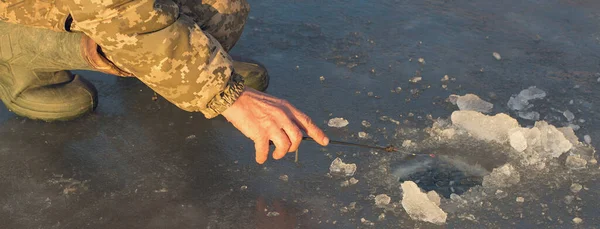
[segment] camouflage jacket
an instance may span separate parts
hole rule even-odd
[[[190,17],[180,12],[180,7],[171,0],[0,0],[0,20],[31,26],[63,31],[83,32],[102,47],[103,52],[116,66],[138,78],[156,92],[181,109],[192,112],[201,112],[208,118],[216,117],[233,103],[244,89],[241,79],[233,71],[231,58],[216,39],[201,29]]]

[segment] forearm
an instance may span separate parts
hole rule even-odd
[[[232,62],[229,56],[216,39],[209,34],[205,33],[188,17],[179,13],[179,9],[176,4],[171,1],[113,1],[108,4],[96,3],[100,1],[83,0],[79,1],[71,1],[69,7],[73,20],[72,30],[84,32],[101,46],[105,55],[119,67],[133,74],[148,86],[181,109],[192,112],[198,111],[203,113],[208,119],[218,115],[235,101],[243,89],[243,84],[234,82]]]

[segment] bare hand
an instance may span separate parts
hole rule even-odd
[[[241,95],[234,104],[221,114],[246,136],[255,142],[256,158],[257,163],[262,164],[267,160],[269,152],[269,141],[272,141],[276,147],[272,157],[277,160],[281,159],[289,152],[293,152],[297,150],[302,140],[303,135],[302,131],[306,132],[308,136],[312,137],[319,145],[326,146],[329,142],[329,140],[322,130],[317,127],[308,116],[297,109],[288,102],[258,91],[248,87]]]

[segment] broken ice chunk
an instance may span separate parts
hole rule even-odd
[[[581,169],[586,168],[587,162],[586,160],[582,158],[578,155],[570,155],[568,156],[567,156],[565,164],[566,166],[572,169]]]
[[[577,193],[583,189],[583,186],[582,185],[577,183],[573,183],[570,188],[570,189],[573,193]]]
[[[578,143],[578,138],[575,134],[574,130],[570,127],[562,127],[557,129],[566,137],[564,138],[568,139],[573,145],[577,145],[579,142]]]
[[[274,211],[273,212],[269,212],[267,213],[267,217],[275,217],[280,215],[278,212]]]
[[[360,123],[366,128],[372,127],[371,126],[371,125],[368,121],[364,120]]]
[[[469,110],[478,111],[483,113],[487,113],[491,111],[493,107],[493,104],[483,100],[476,95],[472,94],[467,94],[463,96],[458,96],[456,99],[456,104],[459,108],[461,110]]]
[[[444,76],[441,80],[442,82],[446,82],[450,80],[448,75],[444,75]]]
[[[380,194],[375,197],[375,205],[378,207],[383,207],[391,202],[391,197],[385,194]]]
[[[358,132],[358,137],[361,139],[366,139],[370,138],[370,135],[368,133],[364,132],[360,131],[362,132]]]
[[[427,196],[432,202],[438,206],[441,204],[441,198],[434,190],[430,190],[432,191],[427,192]]]
[[[519,93],[519,96],[527,100],[540,99],[545,97],[546,95],[546,94],[543,90],[539,89],[535,86],[532,86],[527,89],[523,90]]]
[[[506,164],[501,167],[493,169],[492,173],[489,175],[484,177],[482,184],[485,187],[489,187],[500,188],[509,187],[516,184],[520,181],[520,175],[513,166],[509,164]]]
[[[511,96],[507,104],[510,109],[515,110],[524,110],[528,109],[532,107],[527,100],[519,96]]]
[[[527,89],[522,90],[519,94],[515,96],[515,95],[511,96],[507,105],[513,110],[525,110],[530,108],[534,106],[529,104],[529,100],[538,99],[544,98],[547,94],[542,90],[534,86],[532,86]]]
[[[453,104],[454,105],[456,105],[459,97],[460,97],[460,96],[453,94],[452,94],[448,97],[447,101]]]
[[[338,157],[331,163],[330,168],[330,172],[333,174],[338,174],[346,176],[353,176],[357,168],[356,164],[347,164],[345,163]]]
[[[428,222],[439,225],[445,224],[447,218],[447,214],[438,206],[432,201],[428,198],[427,194],[423,193],[419,187],[412,181],[406,181],[401,184],[401,186],[403,193],[402,202],[402,206],[412,219],[417,220]]]
[[[584,138],[584,140],[588,145],[591,144],[591,136],[589,135],[585,135]]]
[[[329,120],[328,125],[328,126],[337,128],[341,128],[346,126],[350,123],[345,119],[343,118],[333,118]]]
[[[375,224],[369,220],[365,219],[366,218],[361,218],[361,223],[363,223],[363,224],[368,226],[372,226]]]
[[[575,131],[579,130],[580,128],[580,126],[575,124],[569,124],[568,126],[574,130]]]
[[[421,76],[418,76],[411,78],[409,81],[413,83],[416,83],[422,80],[422,77]]]
[[[509,132],[509,140],[510,144],[516,151],[521,152],[522,152],[527,149],[527,140],[522,130],[520,130],[524,128],[514,128],[516,129],[511,129]]]
[[[570,111],[569,110],[565,110],[563,113],[563,114],[567,119],[568,122],[570,122],[575,118],[574,114]]]
[[[499,53],[495,52],[493,52],[493,55],[495,59],[500,60],[501,60],[501,57]]]
[[[540,116],[540,114],[538,112],[534,111],[521,111],[519,112],[518,113],[519,117],[523,118],[523,119],[535,121],[539,120]]]
[[[566,139],[564,135],[554,126],[549,124],[545,121],[537,121],[534,126],[540,130],[540,142],[542,147],[545,152],[550,154],[550,156],[554,157],[558,157],[572,148],[572,145],[570,141]]]
[[[451,120],[453,124],[466,130],[473,136],[482,140],[493,141],[504,143],[508,141],[508,131],[519,126],[517,120],[507,115],[502,113],[491,116],[485,115],[479,112],[473,111],[454,111],[451,116]]]

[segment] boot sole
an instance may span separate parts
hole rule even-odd
[[[88,106],[87,108],[80,109],[76,109],[63,112],[52,112],[35,110],[28,107],[23,106],[17,102],[12,100],[11,97],[6,89],[0,85],[0,100],[2,100],[8,110],[14,113],[19,116],[25,117],[29,119],[35,120],[39,120],[48,122],[57,121],[67,121],[72,120],[94,111],[97,106],[98,102],[98,98],[94,96],[90,95],[93,102],[92,106]]]

